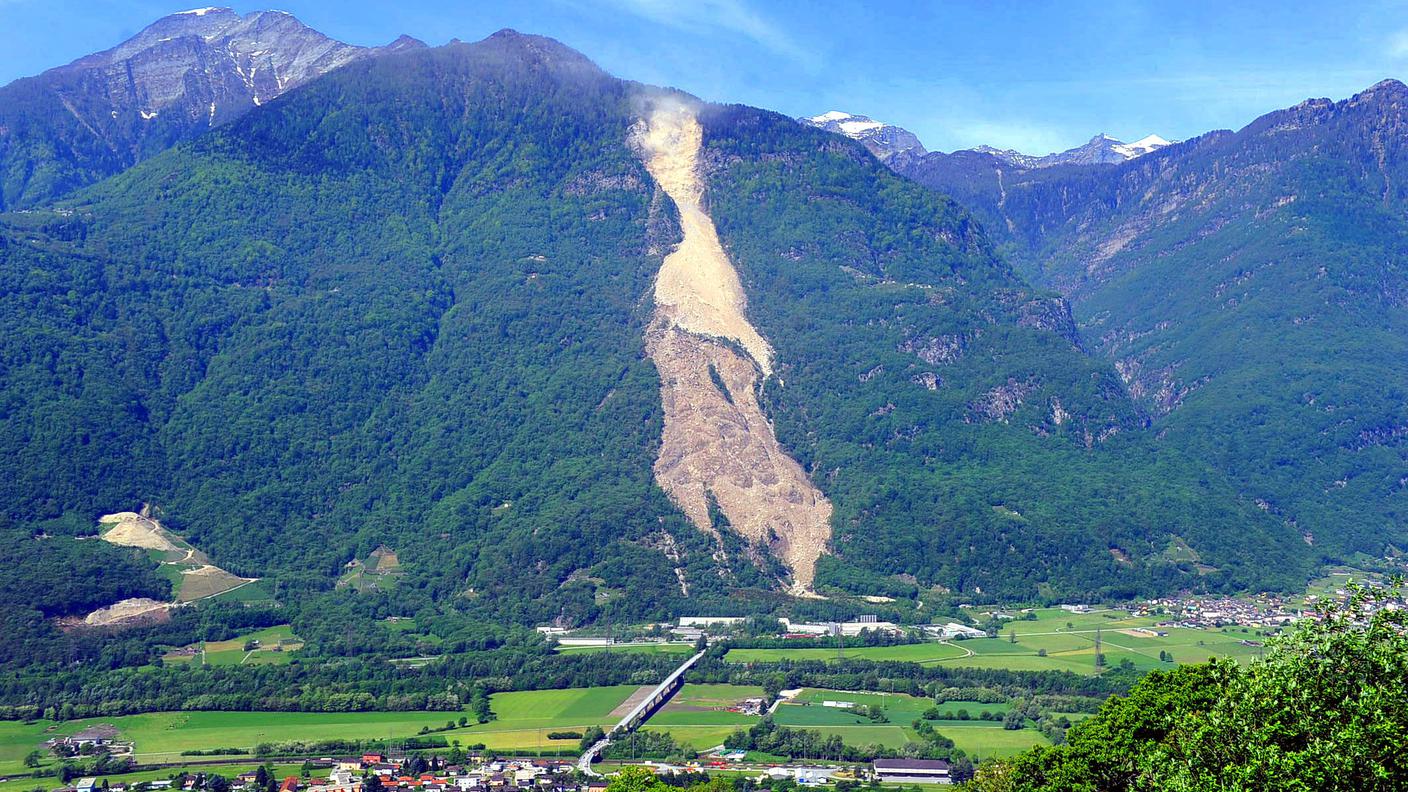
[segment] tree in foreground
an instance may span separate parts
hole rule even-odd
[[[1242,668],[1223,660],[1150,673],[1125,696],[1109,700],[1097,715],[1070,729],[1066,745],[1038,748],[1005,762],[983,764],[967,788],[975,792],[1117,792],[1123,790],[1191,792],[1298,790],[1374,792],[1408,788],[1408,682],[1408,613],[1401,609],[1401,583],[1388,590],[1355,589],[1346,603],[1302,621],[1290,635],[1273,640],[1267,658]]]

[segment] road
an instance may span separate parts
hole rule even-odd
[[[600,740],[588,748],[578,760],[577,768],[586,775],[600,775],[592,769],[591,765],[594,760],[611,742],[613,737],[624,736],[643,724],[652,712],[665,704],[679,689],[684,673],[705,655],[705,651],[700,651],[686,660],[670,674],[645,698],[628,713]]]

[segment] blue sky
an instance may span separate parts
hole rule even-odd
[[[310,25],[355,45],[383,43],[404,32],[438,45],[452,38],[475,40],[504,27],[553,36],[578,49],[618,76],[681,88],[711,100],[742,102],[800,116],[838,108],[908,127],[932,149],[948,150],[985,143],[1039,154],[1078,145],[1100,131],[1131,141],[1152,131],[1174,140],[1217,128],[1238,128],[1264,112],[1314,97],[1343,98],[1385,77],[1408,78],[1408,0],[1353,2],[1124,1],[1080,2],[798,2],[750,0],[460,0],[454,3],[405,0],[272,0]],[[0,84],[113,45],[160,16],[201,0],[0,0]],[[241,13],[266,7],[241,2],[232,6]]]

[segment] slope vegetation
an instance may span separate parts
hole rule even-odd
[[[1238,132],[1216,132],[1155,152],[1125,165],[1014,172],[979,156],[931,155],[908,172],[916,179],[969,201],[1028,275],[1069,295],[1087,342],[1115,365],[1129,390],[1151,415],[1161,448],[1178,449],[1228,475],[1241,492],[1302,536],[1309,555],[1343,559],[1358,551],[1379,555],[1403,544],[1408,470],[1408,413],[1405,409],[1405,284],[1401,253],[1408,242],[1408,156],[1408,88],[1387,80],[1345,101],[1314,100],[1262,117]]]
[[[330,592],[385,616],[444,610],[528,623],[660,618],[673,612],[778,608],[778,553],[801,583],[829,528],[833,553],[817,558],[814,585],[875,594],[937,584],[970,596],[1088,596],[1199,587],[1300,585],[1306,545],[1279,519],[1238,498],[1204,465],[1154,444],[1113,368],[1084,354],[1063,301],[1017,278],[964,210],[888,172],[856,144],[752,108],[699,105],[695,164],[648,169],[632,144],[646,89],[613,78],[557,42],[506,31],[482,41],[353,62],[47,210],[4,215],[0,230],[0,452],[13,474],[0,480],[0,513],[15,532],[83,535],[109,503],[160,503],[170,526],[237,576],[269,578],[293,599],[329,593],[349,561],[394,546],[402,572],[395,591]],[[666,416],[701,411],[715,437],[686,436],[722,462],[675,484],[659,472],[673,442]],[[728,301],[703,310],[659,278],[670,251],[670,265],[708,265]],[[1203,567],[1166,556],[1169,546],[1191,547]]]

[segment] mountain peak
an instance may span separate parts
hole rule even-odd
[[[403,34],[381,49],[390,52],[396,52],[413,49],[422,49],[428,46],[424,41],[406,34]]]
[[[1388,78],[1373,85],[1353,97],[1351,101],[1361,101],[1371,99],[1391,99],[1408,97],[1408,86],[1396,79]]]
[[[1116,164],[1131,160],[1170,145],[1170,141],[1156,134],[1150,134],[1132,143],[1126,143],[1106,133],[1101,133],[1094,136],[1084,145],[1064,151],[1041,156],[1035,156],[1008,149],[999,149],[989,146],[980,146],[970,150],[990,155],[1013,166],[1023,168],[1038,168],[1067,165]]]
[[[584,54],[553,38],[534,34],[526,34],[511,28],[503,28],[483,39],[479,44],[495,46],[507,53],[514,53],[526,60],[540,65],[551,66],[565,65],[600,73],[600,68]]]
[[[803,124],[845,136],[860,142],[878,158],[884,162],[901,154],[921,156],[926,152],[916,135],[903,128],[877,121],[867,116],[836,110],[832,110],[821,114],[797,119]]]

